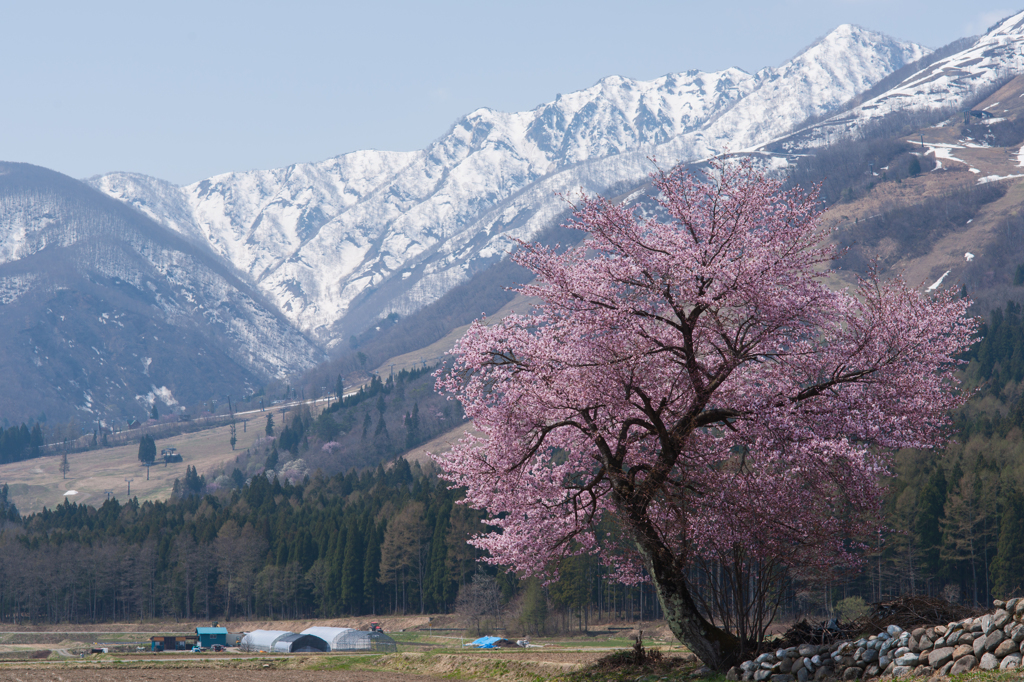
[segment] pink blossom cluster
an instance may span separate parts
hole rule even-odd
[[[438,375],[437,388],[456,396],[483,435],[468,435],[449,453],[435,457],[445,479],[467,490],[466,504],[489,511],[494,532],[473,539],[494,561],[531,574],[548,573],[565,553],[600,553],[626,582],[640,580],[643,549],[665,548],[681,561],[742,547],[753,558],[791,557],[807,566],[824,567],[851,560],[849,539],[878,528],[879,480],[888,473],[888,451],[902,447],[933,447],[942,443],[948,412],[963,401],[952,371],[976,334],[977,322],[965,316],[968,302],[947,291],[926,295],[899,279],[864,278],[856,291],[830,289],[825,283],[834,253],[820,224],[817,195],[789,189],[742,163],[716,166],[702,179],[680,171],[655,175],[658,208],[649,214],[599,198],[584,198],[569,225],[588,234],[585,244],[564,251],[523,243],[513,258],[537,274],[536,282],[519,290],[543,301],[531,315],[512,315],[491,326],[476,322],[454,348],[452,368]]]

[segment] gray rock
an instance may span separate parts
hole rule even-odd
[[[1011,639],[1006,639],[997,646],[993,653],[996,657],[1001,659],[1010,654],[1019,652],[1019,645]]]
[[[832,671],[825,667],[821,667],[815,672],[814,676],[814,680],[817,682],[823,680],[829,679],[833,677]]]
[[[783,674],[787,674],[791,673],[793,666],[793,659],[788,658],[784,658],[778,665],[778,672]]]
[[[822,662],[821,656],[817,654],[815,654],[810,659],[811,663],[815,666],[821,666]]]
[[[993,670],[998,668],[1000,663],[999,659],[993,653],[985,653],[980,660],[979,667],[982,670]]]
[[[933,648],[942,648],[947,646],[947,642],[946,637],[939,637],[934,643]]]
[[[895,625],[889,625],[886,629],[887,634],[891,637],[897,637],[901,635],[903,631],[899,626]]]
[[[947,663],[953,660],[954,649],[951,647],[936,648],[928,654],[928,665],[935,669],[939,669]]]
[[[1014,613],[1014,617],[1018,619],[1024,616],[1024,599],[1020,600],[1014,608],[1013,613]]]
[[[774,663],[765,661],[759,664],[760,670],[772,671],[776,664]]]
[[[873,649],[866,649],[863,654],[861,658],[866,663],[872,663],[878,660],[879,652],[872,648]]]
[[[1021,666],[1022,656],[1018,653],[1008,655],[1002,659],[999,669],[1004,670],[1020,668]]]
[[[980,617],[981,630],[986,636],[990,634],[994,627],[994,623],[992,615],[986,614]]]
[[[773,654],[769,653],[765,653],[758,656],[755,660],[759,664],[767,661],[774,662],[774,658]]]
[[[997,599],[996,599],[994,600],[993,601],[993,606],[998,609],[1002,608],[1005,606],[1005,602],[1001,600]]]
[[[966,655],[956,660],[950,671],[950,675],[955,675],[970,671],[976,667],[977,663],[977,659],[972,655]]]
[[[772,675],[772,671],[768,670],[760,669],[755,672],[753,677],[756,682],[764,682],[769,679]]]
[[[1011,639],[1018,644],[1024,641],[1024,625],[1018,623],[1013,631]]]
[[[975,633],[982,633],[983,629],[981,616],[977,618],[971,619],[969,629],[970,632]]]
[[[730,668],[726,675],[726,679],[730,682],[739,682],[742,678],[743,674],[743,670],[738,666],[734,666]]]
[[[1013,613],[1017,604],[1021,601],[1021,598],[1012,598],[1006,602],[1004,607],[1008,612]]]
[[[876,665],[872,664],[872,665],[867,666],[864,672],[864,678],[870,678],[877,677],[881,672],[880,668]]]
[[[909,647],[900,647],[895,650],[890,657],[894,659],[902,655],[911,651]]]
[[[1000,630],[994,630],[985,638],[984,649],[987,652],[994,652],[997,647],[1004,641],[1006,640],[1006,635]]]
[[[759,665],[754,661],[746,661],[742,663],[741,662],[740,667],[743,672],[753,672],[758,669]]]
[[[776,658],[781,660],[782,659],[786,657],[786,650],[782,649],[778,649],[775,653]]]
[[[881,655],[879,658],[878,664],[881,669],[884,670],[891,664],[891,658],[886,655]]]
[[[993,626],[998,629],[1002,629],[1012,618],[1010,613],[1004,609],[999,609],[993,614],[992,618]]]
[[[902,667],[909,666],[913,667],[919,665],[920,658],[917,653],[909,652],[896,658],[895,662],[898,667]]]
[[[968,644],[963,644],[954,648],[953,659],[956,660],[964,656],[969,655],[973,655],[973,647]]]
[[[982,636],[974,640],[973,645],[973,652],[976,659],[980,659],[981,657],[986,651],[985,647],[986,637]]]
[[[923,627],[919,627],[912,630],[912,637],[918,639],[925,635],[927,629]]]
[[[914,652],[920,652],[920,647],[919,638],[911,635],[908,645],[909,649]]]
[[[956,630],[946,635],[945,642],[946,646],[952,646],[957,644],[962,634],[963,634],[961,630]]]
[[[971,644],[977,637],[975,633],[967,631],[962,631],[958,643],[961,644]]]
[[[926,651],[931,649],[934,645],[934,641],[926,634],[920,638],[918,646],[920,651]]]
[[[915,667],[909,666],[896,666],[892,669],[891,674],[894,678],[897,677],[902,677],[909,676],[913,671]]]
[[[851,681],[860,679],[864,671],[858,667],[852,666],[847,668],[843,671],[842,678],[845,681]]]
[[[809,644],[801,644],[798,648],[798,652],[800,656],[808,657],[816,654],[818,649],[814,646]]]
[[[943,667],[936,672],[936,676],[941,677],[945,677],[949,675],[951,670],[954,665],[954,661],[949,661],[951,662],[946,663]]]
[[[814,671],[815,665],[810,658],[803,658],[803,667],[807,669],[810,673]]]
[[[806,667],[800,667],[796,673],[796,677],[798,682],[807,682],[810,678],[810,673]]]
[[[868,641],[867,638],[861,638],[855,642],[854,646],[858,648],[866,647]]]

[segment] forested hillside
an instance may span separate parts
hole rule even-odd
[[[203,619],[335,617],[345,615],[448,612],[458,603],[465,614],[493,619],[495,608],[505,611],[510,600],[520,605],[509,622],[533,633],[544,629],[548,601],[566,624],[584,625],[598,608],[605,616],[636,617],[642,600],[649,618],[658,615],[650,591],[613,584],[593,559],[567,561],[564,578],[543,591],[535,581],[524,582],[479,562],[480,553],[465,542],[471,534],[483,530],[478,514],[456,503],[460,495],[401,459],[394,466],[327,477],[318,474],[296,485],[259,476],[240,489],[207,496],[192,494],[164,503],[108,501],[98,509],[67,503],[20,521],[12,513],[0,538],[0,622],[67,622],[169,618]]]

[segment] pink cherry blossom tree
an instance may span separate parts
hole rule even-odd
[[[563,252],[525,243],[513,258],[537,274],[536,282],[519,290],[542,301],[532,315],[512,315],[491,326],[475,323],[455,347],[453,367],[438,376],[438,388],[459,398],[482,435],[467,435],[450,453],[436,458],[445,479],[466,489],[466,504],[489,511],[494,532],[473,539],[494,562],[532,575],[552,572],[560,558],[571,553],[598,553],[623,582],[652,581],[674,634],[707,665],[721,670],[737,662],[744,642],[703,616],[686,581],[686,570],[693,560],[741,553],[746,560],[797,561],[804,567],[824,569],[856,560],[851,538],[878,527],[879,479],[887,473],[890,448],[939,446],[949,410],[962,402],[953,374],[957,355],[969,346],[977,324],[964,315],[968,303],[945,291],[927,296],[897,280],[868,278],[854,292],[827,287],[833,249],[826,246],[815,195],[785,188],[747,163],[714,165],[702,179],[680,171],[653,176],[659,208],[650,215],[600,198],[583,198],[569,225],[590,235],[583,245]]]

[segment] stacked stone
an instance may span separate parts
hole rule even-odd
[[[1024,654],[1024,598],[995,602],[993,613],[948,624],[906,631],[892,624],[884,632],[852,642],[841,642],[831,647],[805,644],[764,654],[729,671],[729,680],[748,682],[804,682],[827,679],[855,680],[889,674],[894,677],[954,675],[976,669],[987,670],[1020,668]]]

